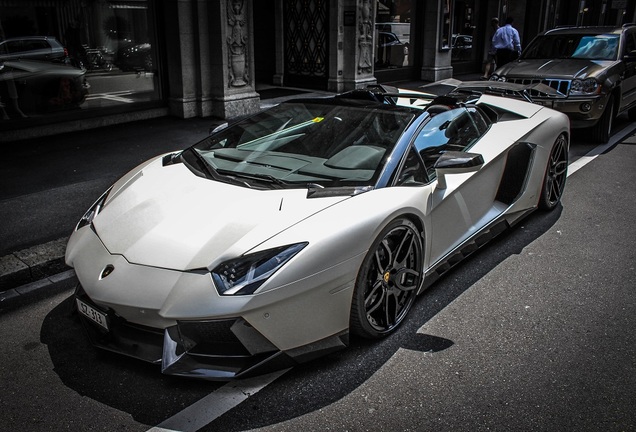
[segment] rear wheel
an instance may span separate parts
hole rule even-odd
[[[412,306],[422,279],[423,253],[421,237],[416,226],[404,217],[390,223],[382,232],[374,242],[363,262],[358,275],[353,296],[350,320],[351,331],[360,336],[368,338],[379,338],[390,334],[403,320]]]
[[[543,184],[541,197],[539,203],[539,207],[544,210],[552,210],[557,206],[561,199],[565,185],[567,176],[568,160],[568,155],[567,140],[565,135],[561,134],[554,143],[547,166]]]
[[[607,101],[605,109],[601,117],[596,125],[592,129],[592,133],[593,139],[597,142],[604,143],[608,142],[611,135],[612,128],[612,124],[614,120],[614,98],[611,94]]]

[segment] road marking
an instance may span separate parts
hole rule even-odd
[[[184,432],[195,431],[207,425],[223,414],[235,407],[251,396],[255,394],[291,369],[284,370],[261,376],[230,382],[156,426],[148,430],[148,432]]]
[[[133,94],[133,91],[125,91],[119,91],[107,93],[98,93],[87,96],[86,100],[104,99],[117,102],[129,103],[133,103],[134,101],[133,99],[122,97],[127,96]]]
[[[592,161],[597,157],[624,139],[629,135],[633,133],[636,128],[636,123],[632,123],[630,126],[625,128],[618,133],[612,136],[608,143],[599,146],[593,149],[585,155],[573,162],[569,164],[567,176],[569,176]]]

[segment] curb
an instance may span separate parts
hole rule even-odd
[[[0,258],[0,301],[4,299],[9,291],[15,288],[35,282],[66,271],[70,269],[65,263],[64,258],[66,245],[68,241],[68,237],[64,237],[56,240],[9,254]]]

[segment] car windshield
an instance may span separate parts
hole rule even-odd
[[[536,38],[533,42],[524,52],[521,59],[566,59],[570,58],[575,59],[598,60],[616,60],[618,51],[619,39],[619,35],[610,34],[598,35],[566,34],[560,34],[556,35],[546,35]]]
[[[387,157],[415,114],[408,109],[387,105],[365,106],[361,103],[330,98],[324,99],[286,102],[246,119],[242,120],[194,145],[191,149],[206,166],[208,173],[221,180],[233,179],[252,187],[263,184],[267,187],[344,187],[372,186],[378,177]]]

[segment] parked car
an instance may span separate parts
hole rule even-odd
[[[378,32],[377,48],[375,61],[376,63],[376,67],[403,67],[408,60],[408,45],[401,42],[395,33],[385,32]]]
[[[150,43],[142,43],[138,44],[128,45],[118,50],[115,65],[123,71],[153,71],[153,61],[151,45]]]
[[[66,65],[40,61],[24,60],[15,60],[0,63],[0,100],[8,117],[20,117],[26,115],[78,107],[85,101],[89,86],[85,78],[85,70]]]
[[[472,47],[473,39],[471,35],[457,34],[453,34],[451,43],[452,49],[452,56],[453,60],[469,60],[471,56],[472,52]]]
[[[410,42],[410,37],[411,23],[380,22],[382,23],[376,23],[376,30],[395,34],[401,43],[408,45]]]
[[[618,28],[606,27],[577,27],[559,28],[545,32],[534,39],[521,54],[520,59],[498,68],[491,78],[493,80],[521,83],[542,82],[558,90],[559,94],[552,97],[534,97],[535,102],[543,104],[565,113],[569,116],[572,128],[582,128],[591,127],[592,136],[596,141],[607,142],[611,134],[612,124],[616,116],[627,111],[631,119],[636,119],[636,25],[629,24]]]
[[[68,58],[68,51],[55,37],[49,36],[28,36],[17,38],[11,38],[0,42],[0,61],[20,59],[66,62]]]
[[[376,339],[392,334],[406,317],[417,295],[469,254],[537,208],[552,210],[559,206],[566,180],[570,131],[567,115],[526,101],[483,93],[495,88],[490,82],[478,82],[482,87],[464,86],[439,98],[421,93],[376,86],[329,97],[291,100],[217,130],[188,149],[160,155],[135,168],[110,187],[81,218],[68,242],[65,262],[74,268],[79,281],[73,300],[77,314],[94,346],[157,364],[165,374],[222,380],[249,376],[307,361],[348,346],[349,335]],[[524,86],[505,83],[503,94],[524,93]]]

